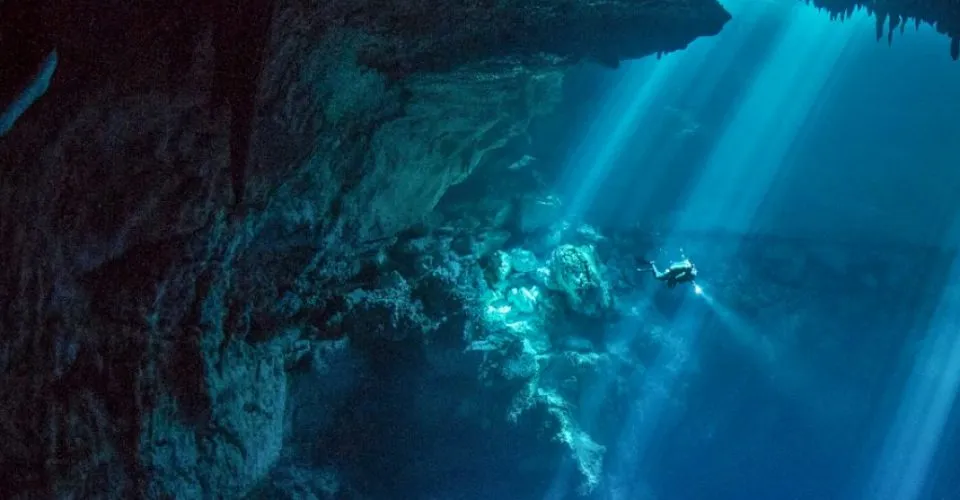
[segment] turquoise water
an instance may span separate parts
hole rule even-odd
[[[540,147],[539,157],[560,167],[556,180],[565,194],[567,217],[610,228],[636,228],[658,234],[659,259],[676,256],[681,248],[700,266],[704,295],[673,299],[653,294],[636,299],[665,315],[673,333],[695,361],[681,367],[654,363],[636,383],[659,386],[661,396],[640,397],[615,444],[610,466],[610,498],[726,499],[895,499],[958,498],[956,389],[960,375],[960,279],[955,263],[960,205],[960,68],[949,59],[948,41],[929,26],[909,27],[877,42],[875,20],[861,12],[840,23],[810,6],[769,2],[725,2],[734,18],[719,36],[695,41],[688,50],[626,64],[612,75],[585,70],[568,85],[570,128],[544,128],[541,134],[569,147]],[[629,326],[607,334],[630,337]],[[681,404],[670,394],[685,392]]]

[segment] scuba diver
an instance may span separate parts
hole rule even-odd
[[[679,284],[684,283],[693,283],[697,276],[697,270],[693,263],[685,257],[682,260],[672,263],[664,270],[659,270],[654,261],[649,262],[650,268],[646,269],[639,269],[642,271],[651,271],[657,280],[665,283],[668,288],[673,288]]]

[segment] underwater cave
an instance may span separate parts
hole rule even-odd
[[[0,499],[637,500],[947,500],[960,498],[960,262],[960,13],[955,0],[506,0],[156,1],[0,0]]]

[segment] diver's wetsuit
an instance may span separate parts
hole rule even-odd
[[[653,262],[650,263],[652,272],[657,280],[665,282],[668,287],[672,288],[681,283],[691,282],[696,278],[697,274],[695,266],[688,260],[684,260],[680,262],[672,263],[665,271],[659,271]]]

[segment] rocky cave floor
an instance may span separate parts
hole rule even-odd
[[[353,488],[361,498],[487,498],[508,493],[512,499],[540,496],[561,473],[571,490],[589,496],[601,480],[606,446],[615,441],[640,387],[631,387],[648,364],[668,353],[673,370],[680,370],[687,357],[685,347],[665,332],[669,321],[648,321],[653,303],[636,300],[644,274],[636,240],[614,241],[586,225],[556,223],[563,207],[555,196],[527,197],[522,203],[484,202],[479,213],[465,214],[460,203],[432,223],[413,230],[367,260],[345,292],[322,306],[322,320],[268,343],[290,354],[285,361],[289,390],[275,431],[285,437],[279,460],[257,494],[272,498],[336,498]],[[303,308],[304,297],[286,296],[291,311]],[[614,338],[604,333],[617,325],[631,333]]]
[[[930,250],[884,248],[871,253],[862,247],[812,245],[766,237],[753,240],[730,235],[680,237],[684,248],[662,248],[662,238],[650,232],[620,228],[607,231],[563,221],[564,205],[555,195],[522,191],[506,182],[485,190],[469,182],[450,191],[430,221],[408,232],[363,264],[344,295],[323,306],[322,320],[268,343],[289,354],[283,424],[274,430],[284,441],[275,464],[253,496],[268,498],[342,498],[346,491],[358,498],[542,498],[549,491],[564,491],[558,498],[608,498],[617,475],[608,462],[625,459],[619,444],[645,406],[659,403],[662,413],[683,412],[689,402],[688,387],[718,377],[717,367],[704,370],[700,364],[730,363],[752,365],[768,373],[788,349],[820,359],[819,372],[841,374],[831,383],[842,387],[854,372],[876,370],[877,357],[866,356],[859,366],[840,368],[850,334],[822,331],[817,318],[831,316],[838,330],[876,316],[877,302],[894,301],[884,290],[909,289],[917,278],[899,267],[925,250],[927,259],[949,260]],[[697,258],[713,308],[689,286],[667,289],[642,269],[648,257],[667,263],[682,251]],[[730,351],[731,327],[701,319],[733,314],[760,332]],[[868,402],[853,397],[833,404],[843,423],[863,415]],[[865,289],[871,298],[847,302],[845,312],[837,313],[826,297],[863,296]],[[302,307],[303,297],[290,296],[291,310]],[[720,353],[700,352],[726,343]],[[697,332],[715,338],[696,342]]]
[[[515,204],[486,200],[465,216],[464,204],[453,204],[435,223],[403,237],[383,252],[370,257],[365,279],[324,311],[325,320],[270,344],[286,344],[289,391],[284,399],[284,443],[278,460],[258,492],[268,498],[339,498],[345,490],[363,498],[539,498],[562,483],[563,498],[607,498],[614,475],[604,462],[623,458],[618,446],[636,413],[659,397],[667,412],[682,411],[688,405],[687,387],[720,373],[700,368],[702,356],[770,367],[786,347],[818,355],[825,374],[843,358],[845,335],[809,335],[818,318],[830,313],[841,326],[875,314],[873,299],[848,302],[844,318],[824,310],[821,287],[831,296],[909,287],[915,277],[896,269],[898,260],[909,260],[913,251],[864,254],[863,248],[798,248],[795,242],[763,238],[755,242],[731,236],[687,238],[685,250],[710,272],[703,280],[712,300],[751,324],[767,326],[736,353],[704,354],[682,319],[718,315],[689,286],[668,290],[641,269],[646,256],[667,262],[679,249],[660,249],[660,239],[648,232],[620,230],[604,234],[591,226],[560,222],[564,206],[554,195],[526,195]],[[724,340],[706,341],[706,345],[735,343],[723,326],[701,322],[694,327]],[[855,419],[868,405],[853,398],[830,408],[849,408]],[[344,339],[314,340],[332,332],[350,332]],[[662,387],[664,370],[674,382]]]

